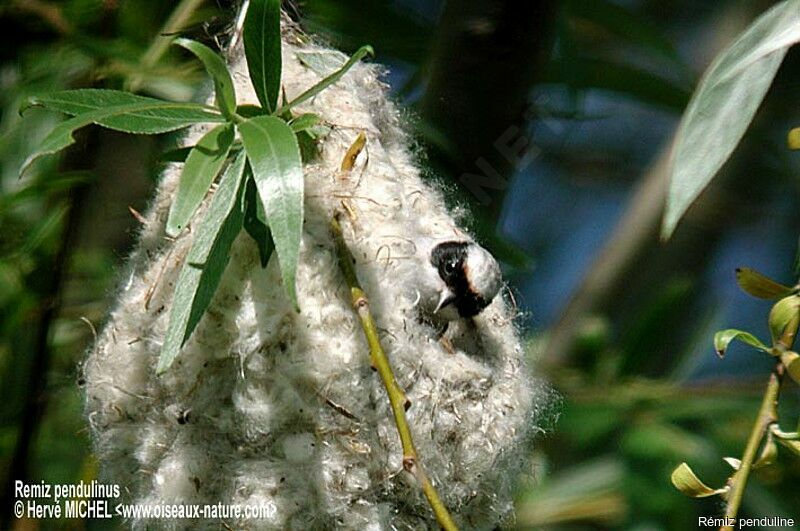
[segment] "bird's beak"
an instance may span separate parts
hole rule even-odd
[[[437,313],[443,308],[453,302],[457,298],[448,288],[444,288],[441,292],[439,300],[435,309],[433,313]]]

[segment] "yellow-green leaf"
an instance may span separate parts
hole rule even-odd
[[[753,335],[747,332],[735,329],[727,329],[716,333],[714,337],[714,346],[719,358],[723,358],[729,345],[733,340],[739,340],[761,351],[767,352],[771,350]]]
[[[671,479],[672,483],[679,491],[688,496],[695,498],[702,498],[724,493],[728,488],[713,489],[704,484],[694,473],[687,463],[682,463],[672,472]]]
[[[800,314],[800,295],[793,295],[784,298],[777,302],[773,307],[770,312],[768,320],[773,343],[777,343],[783,334],[787,326],[793,319],[797,319]]]
[[[758,298],[775,300],[792,294],[793,288],[781,284],[765,276],[754,269],[746,268],[738,268],[736,271],[737,282],[743,291],[753,296]]]

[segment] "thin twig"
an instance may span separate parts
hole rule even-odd
[[[785,371],[785,365],[778,360],[772,372],[756,419],[743,454],[739,468],[729,480],[729,489],[725,516],[726,522],[735,522],[744,494],[749,476],[754,464],[758,450],[762,443],[764,437],[769,431],[772,425],[777,422],[777,405],[782,382]],[[787,349],[791,349],[800,324],[800,316],[796,316],[788,325],[784,331],[779,341],[779,345]],[[722,525],[719,531],[733,531],[736,525]]]
[[[370,312],[368,299],[358,280],[355,269],[353,256],[345,242],[339,219],[342,214],[337,212],[331,222],[331,229],[336,246],[340,268],[350,288],[352,306],[360,321],[370,348],[370,357],[373,367],[378,371],[388,395],[403,450],[403,468],[414,476],[419,483],[441,527],[447,531],[456,531],[457,527],[434,487],[425,473],[419,459],[405,414],[410,404],[404,392],[396,381],[389,361],[381,345],[377,327]]]

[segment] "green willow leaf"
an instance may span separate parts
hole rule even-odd
[[[261,202],[262,202],[279,260],[284,287],[294,305],[298,308],[295,283],[303,220],[303,175],[300,151],[295,134],[285,122],[273,116],[261,116],[239,123],[239,129],[243,144],[251,166]]]
[[[332,50],[324,50],[326,51],[304,52],[298,52],[296,55],[301,64],[307,67],[316,73],[321,77],[326,77],[342,67],[346,63],[347,59],[346,54]]]
[[[727,329],[716,333],[714,337],[714,346],[717,354],[723,358],[729,345],[733,340],[739,340],[757,349],[768,353],[770,349],[753,335],[747,332],[735,329]]]
[[[258,198],[257,188],[253,178],[248,178],[244,197],[243,212],[244,216],[243,221],[243,227],[248,234],[256,243],[262,268],[266,267],[274,249],[274,243],[265,221],[265,217],[261,203]]]
[[[229,260],[230,249],[242,226],[241,195],[241,183],[245,165],[245,156],[242,152],[231,164],[221,178],[219,186],[212,199],[207,212],[196,232],[195,239],[180,273],[176,286],[167,332],[157,365],[157,374],[162,374],[168,370],[178,355],[183,345],[191,335],[210,303]]]
[[[197,123],[222,122],[226,120],[215,109],[195,103],[185,103],[169,102],[119,91],[102,89],[78,89],[33,96],[29,98],[22,111],[34,105],[76,116],[91,112],[105,110],[115,107],[133,105],[145,105],[144,110],[100,118],[95,123],[107,128],[124,132],[140,134],[158,134],[173,131]]]
[[[227,158],[234,139],[234,129],[232,124],[224,124],[216,127],[205,134],[191,150],[186,159],[180,178],[174,199],[171,205],[166,226],[166,231],[169,236],[175,236],[186,227],[189,221],[206,194],[211,184],[219,173]]]
[[[276,109],[280,89],[281,69],[280,10],[280,0],[250,0],[244,23],[243,34],[243,42],[249,71],[252,83],[259,101],[264,109],[271,113]]]
[[[703,77],[686,110],[676,136],[669,188],[662,228],[662,238],[669,238],[680,219],[725,163],[743,136],[768,90],[789,47],[800,40],[800,0],[788,0],[776,5],[761,16],[730,46],[716,58]]]
[[[58,124],[45,138],[37,149],[25,160],[19,172],[23,174],[33,162],[42,156],[55,153],[73,144],[75,140],[73,135],[76,130],[93,123],[103,126],[103,122],[113,116],[118,119],[115,128],[129,133],[150,134],[151,128],[149,124],[143,124],[141,117],[146,116],[148,121],[153,117],[171,114],[174,110],[185,108],[187,104],[173,103],[156,100],[131,104],[115,106],[83,113]],[[172,128],[174,129],[187,126],[197,122],[186,118],[180,126]]]
[[[223,115],[232,121],[236,113],[236,96],[234,86],[225,62],[221,56],[208,47],[196,41],[181,38],[174,40],[176,44],[188,50],[198,57],[213,80],[215,88],[215,97],[216,103]]]
[[[342,77],[359,61],[367,55],[374,56],[374,51],[371,46],[367,45],[357,50],[341,68],[329,76],[325,78],[305,91],[292,101],[284,105],[275,112],[276,115],[280,115],[294,107],[312,98],[331,85],[337,82]]]
[[[750,268],[738,268],[736,271],[737,282],[742,290],[751,295],[758,298],[775,300],[790,295],[795,289],[781,284]]]
[[[311,129],[321,122],[321,118],[319,115],[311,113],[308,113],[297,116],[288,122],[293,132],[297,133]]]

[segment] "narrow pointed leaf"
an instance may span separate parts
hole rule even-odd
[[[121,106],[142,106],[141,110],[106,116],[93,120],[99,125],[118,131],[140,134],[157,134],[176,130],[197,123],[224,122],[225,118],[212,108],[195,103],[171,102],[132,94],[120,91],[101,89],[77,89],[33,96],[29,98],[22,110],[35,106],[39,106],[74,116],[97,111],[102,111]]]
[[[667,238],[672,234],[679,220],[724,164],[740,141],[771,84],[789,46],[800,40],[800,0],[787,0],[773,7],[757,19],[736,41],[717,57],[705,74],[686,109],[676,137],[668,196],[662,230],[662,237]]]
[[[214,128],[204,135],[191,150],[186,159],[180,178],[174,199],[171,205],[166,226],[167,234],[174,237],[186,227],[192,216],[204,198],[211,184],[217,176],[225,162],[234,139],[234,130],[232,124],[224,124]]]
[[[230,247],[242,228],[241,195],[241,183],[246,159],[242,152],[231,164],[222,177],[203,220],[197,229],[195,239],[180,273],[176,286],[167,332],[157,365],[157,374],[163,374],[173,363],[185,341],[189,338],[210,303],[229,260]]]
[[[45,155],[55,153],[73,144],[75,140],[73,135],[76,130],[93,123],[103,125],[103,121],[113,117],[118,118],[114,126],[120,130],[133,133],[149,134],[162,131],[154,131],[150,123],[150,118],[187,105],[155,100],[144,102],[115,106],[86,112],[58,124],[45,138],[40,146],[25,161],[20,171],[22,173],[37,159]],[[184,120],[181,125],[171,128],[174,129],[184,127],[197,122],[190,120]],[[142,116],[147,116],[147,124],[141,121]]]
[[[778,283],[755,270],[748,268],[738,268],[736,271],[737,282],[742,290],[751,295],[758,298],[776,300],[788,296],[793,292],[793,288]]]
[[[671,479],[672,483],[679,491],[688,496],[695,498],[702,498],[724,493],[727,489],[723,488],[719,489],[712,489],[699,480],[687,463],[682,463],[672,472]]]
[[[243,32],[243,40],[250,77],[257,96],[263,108],[270,113],[276,110],[280,86],[282,64],[281,59],[280,18],[280,0],[251,0],[245,18]]]
[[[213,80],[215,88],[215,97],[216,103],[221,112],[227,117],[232,120],[235,115],[236,109],[236,96],[233,83],[224,60],[221,56],[208,47],[196,41],[180,38],[175,41],[176,44],[188,50],[198,57]]]
[[[260,116],[241,123],[239,129],[244,147],[248,157],[261,202],[262,202],[279,260],[284,288],[297,309],[297,301],[295,283],[303,220],[303,175],[300,150],[295,135],[285,122],[272,116]]]
[[[278,115],[312,98],[331,85],[335,83],[340,79],[359,61],[367,55],[374,56],[374,51],[371,46],[367,45],[357,50],[341,68],[332,74],[305,91],[292,101],[286,104],[276,111]]]
[[[247,181],[244,197],[243,212],[244,213],[243,224],[245,230],[256,243],[262,268],[266,267],[274,249],[274,243],[268,228],[266,224],[262,206],[258,196],[257,188],[253,179],[249,178]]]
[[[321,118],[319,115],[311,113],[306,113],[300,115],[289,122],[291,129],[296,133],[308,130],[314,127],[321,122]]]
[[[321,77],[326,77],[342,67],[347,61],[347,55],[338,51],[332,50],[324,50],[326,51],[303,52],[297,52],[297,58],[301,63],[316,73]]]
[[[776,303],[771,310],[769,315],[768,322],[772,337],[773,343],[777,343],[787,326],[793,319],[797,319],[800,312],[800,295],[793,295],[780,300]]]
[[[738,340],[767,353],[770,349],[753,335],[747,332],[735,329],[727,329],[716,333],[714,337],[714,346],[719,358],[723,358],[729,345],[733,340]]]

